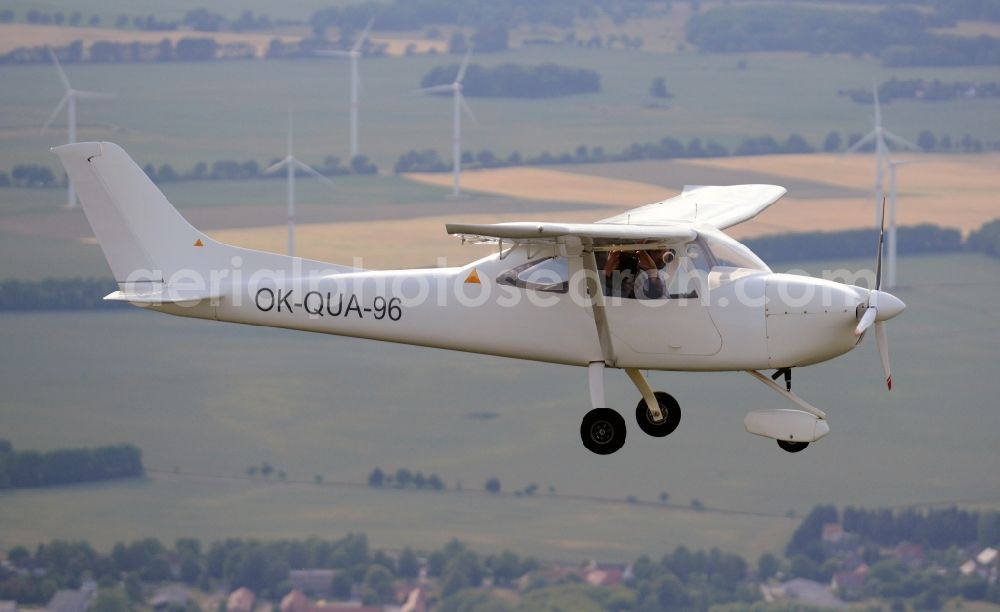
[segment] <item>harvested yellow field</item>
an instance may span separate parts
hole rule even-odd
[[[432,52],[442,54],[446,53],[448,49],[448,43],[444,40],[435,40],[416,38],[396,38],[372,37],[371,42],[376,45],[386,45],[386,55],[395,57],[407,55],[407,50],[410,49],[412,54],[426,54]]]
[[[475,214],[343,223],[299,224],[296,229],[296,254],[302,257],[333,263],[350,264],[373,269],[396,269],[461,265],[494,252],[496,245],[463,245],[459,239],[445,233],[445,223],[460,221],[472,223],[497,223],[507,221],[553,219],[554,213],[547,214],[517,215]],[[287,248],[287,227],[283,225],[274,226],[208,231],[213,238],[226,243],[259,250],[283,253]],[[583,222],[595,220],[595,211],[557,213],[558,220],[570,222]],[[609,209],[605,215],[615,213]]]
[[[106,28],[55,26],[51,25],[13,24],[0,24],[0,53],[6,53],[18,47],[47,45],[64,46],[76,40],[82,40],[86,54],[92,43],[100,40],[126,43],[131,42],[156,43],[168,38],[174,43],[181,38],[194,37],[210,37],[216,40],[219,44],[244,43],[254,47],[258,56],[262,56],[267,50],[271,40],[277,38],[285,42],[297,42],[300,36],[280,35],[269,33],[200,32],[187,30],[165,31],[137,31]]]
[[[983,35],[995,37],[1000,36],[1000,23],[991,22],[967,21],[960,21],[954,27],[934,29],[934,32],[949,35],[955,35],[976,38]]]
[[[932,155],[908,154],[905,158],[918,162],[900,166],[897,171],[899,224],[931,223],[968,232],[1000,216],[1000,155]],[[462,188],[523,199],[586,203],[629,208],[665,199],[677,193],[651,184],[562,171],[533,168],[507,168],[466,172],[462,176]],[[796,198],[793,191],[755,220],[732,229],[733,236],[745,237],[786,232],[825,231],[871,227],[875,218],[873,197],[841,198]],[[684,161],[706,167],[759,173],[780,184],[776,176],[809,181],[862,191],[870,191],[874,183],[874,159],[872,155],[780,155]],[[451,174],[413,174],[409,178],[442,186],[450,185]],[[591,213],[590,221],[600,218]]]
[[[968,232],[1000,216],[1000,155],[941,155],[901,154],[897,158],[916,161],[897,168],[897,223],[906,224],[931,223]],[[733,230],[733,234],[744,236],[781,231],[812,231],[871,227],[875,220],[875,198],[796,199],[792,193],[752,222]],[[873,155],[803,155],[799,156],[772,156],[701,160],[693,163],[709,167],[745,170],[808,180],[861,190],[872,190],[874,183],[875,171]],[[888,176],[884,185],[888,192]]]
[[[661,200],[674,196],[678,193],[663,187],[646,183],[607,178],[546,169],[517,167],[462,172],[461,182],[464,190],[504,195],[512,198],[630,207]],[[403,176],[422,183],[445,187],[452,186],[452,175],[443,173],[411,173]]]

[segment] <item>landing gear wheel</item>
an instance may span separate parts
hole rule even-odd
[[[681,418],[681,411],[678,403],[670,394],[663,392],[654,392],[663,416],[662,421],[654,421],[651,413],[648,409],[644,399],[640,399],[636,409],[636,419],[640,429],[648,435],[655,437],[665,437],[674,431],[679,425]]]
[[[776,440],[779,447],[787,452],[792,453],[797,453],[805,449],[809,446],[809,442],[794,442],[782,440]]]
[[[580,430],[582,442],[587,449],[596,454],[603,455],[611,454],[619,450],[624,444],[626,437],[626,424],[624,418],[615,410],[608,408],[594,408],[584,416]]]

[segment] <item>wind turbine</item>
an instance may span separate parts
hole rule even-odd
[[[359,122],[358,118],[359,110],[359,91],[360,83],[358,61],[363,55],[362,49],[373,24],[374,17],[368,23],[349,51],[335,50],[327,50],[319,51],[319,55],[338,57],[349,59],[350,63],[350,154],[351,160],[359,154]]]
[[[287,173],[287,212],[288,234],[288,256],[294,256],[295,210],[295,175],[297,168],[321,180],[332,187],[334,182],[313,168],[295,158],[293,152],[293,110],[290,105],[288,118],[287,154],[285,158],[277,162],[265,170],[265,173],[270,173],[284,167]]]
[[[452,83],[447,85],[440,85],[419,89],[418,92],[425,93],[437,93],[452,92],[453,98],[453,196],[460,196],[461,148],[461,110],[465,110],[475,122],[476,117],[467,103],[462,93],[463,85],[462,85],[472,52],[471,46],[467,52]]]
[[[888,159],[889,177],[888,225],[887,246],[887,288],[896,288],[897,254],[896,218],[897,202],[897,193],[896,170],[898,166],[921,162],[923,160],[896,160]]]
[[[114,98],[113,94],[79,90],[73,88],[51,47],[49,46],[48,51],[65,89],[64,95],[43,125],[42,130],[47,129],[66,105],[67,109],[68,137],[67,144],[76,143],[76,126],[77,122],[76,109],[77,99],[107,99]],[[68,191],[67,208],[72,208],[76,206],[76,197],[72,182],[68,180]]]
[[[881,213],[881,208],[884,198],[884,173],[889,164],[889,147],[886,139],[905,149],[918,149],[912,143],[894,134],[882,126],[882,119],[877,87],[873,80],[874,110],[874,129],[849,148],[845,153],[855,153],[868,144],[873,142],[875,146],[876,164],[875,193],[875,217],[876,225],[880,225]],[[894,233],[894,226],[891,226],[892,230]]]

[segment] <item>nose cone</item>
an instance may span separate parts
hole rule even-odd
[[[878,291],[872,291],[872,303],[876,304],[877,312],[876,321],[880,322],[891,319],[904,311],[906,307],[904,302],[890,293]]]

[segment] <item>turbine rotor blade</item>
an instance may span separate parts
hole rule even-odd
[[[334,182],[314,168],[294,158],[291,158],[291,162],[296,168],[300,169],[325,183],[331,187],[335,186]]]
[[[264,173],[267,174],[271,173],[286,166],[287,164],[291,163],[292,159],[290,156],[286,156],[285,158],[273,164],[264,170]]]
[[[117,97],[116,94],[79,90],[73,90],[74,95],[81,99],[113,99]]]
[[[893,142],[904,149],[919,150],[920,147],[905,139],[898,136],[887,130],[883,129],[882,134],[885,138]]]
[[[372,26],[374,22],[374,16],[368,22],[365,28],[352,47],[352,52],[360,52],[363,45],[370,32]]]
[[[872,131],[864,137],[858,141],[846,150],[843,152],[846,154],[854,153],[858,151],[870,142],[876,138],[876,132]]]
[[[477,125],[479,125],[479,121],[466,101],[465,96],[461,92],[457,92],[459,103],[462,108],[469,116],[473,122]]]
[[[439,85],[422,88],[414,90],[414,93],[423,93],[427,94],[440,93],[453,92],[453,86],[449,84],[450,85]]]
[[[72,94],[70,89],[63,97],[49,116],[40,129],[45,131],[51,124],[62,110]]]
[[[336,57],[345,59],[349,59],[353,53],[351,51],[333,50],[328,49],[326,50],[319,50],[314,53],[318,56],[331,57]]]
[[[60,63],[55,53],[51,47],[47,47],[50,56],[58,72],[61,81],[67,91],[72,89],[72,88],[67,76],[62,68]]]
[[[460,83],[463,81],[473,50],[472,46],[470,45],[461,64],[458,72],[455,79],[455,83]]]

